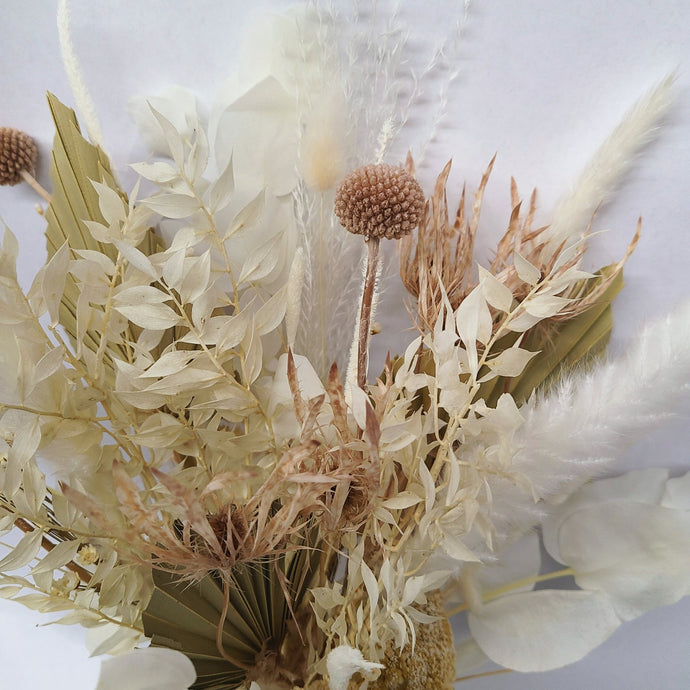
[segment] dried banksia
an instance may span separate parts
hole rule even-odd
[[[414,177],[403,168],[386,164],[364,166],[350,173],[339,186],[335,199],[335,212],[341,223],[349,232],[375,238],[397,239],[414,230],[421,219],[425,203],[423,190]]]
[[[0,185],[16,185],[23,180],[22,172],[33,174],[35,164],[38,152],[36,145],[28,135],[14,128],[2,127],[0,131]]]
[[[403,168],[381,163],[361,167],[350,173],[337,188],[335,200],[335,213],[342,225],[351,233],[363,235],[368,243],[368,254],[356,340],[357,344],[357,384],[364,389],[366,382],[369,336],[378,262],[379,243],[381,238],[397,239],[411,233],[419,222],[424,212],[425,202],[423,190],[414,177]]]

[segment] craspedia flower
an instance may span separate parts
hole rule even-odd
[[[418,224],[422,216],[425,203],[423,190],[415,178],[402,167],[384,164],[362,166],[350,173],[338,187],[335,199],[335,213],[341,223],[349,232],[375,238],[397,239],[412,231]]]
[[[28,135],[14,128],[2,127],[0,131],[0,185],[14,185],[22,181],[22,172],[33,173],[38,151],[34,142]]]

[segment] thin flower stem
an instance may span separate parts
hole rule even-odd
[[[322,380],[326,380],[327,376],[326,351],[325,297],[325,286],[323,265],[324,247],[325,242],[323,221],[324,215],[324,196],[322,191],[320,197],[319,227],[318,242],[319,249],[318,272],[318,284],[319,314],[320,323],[319,325],[321,345],[321,355],[320,368],[319,372]]]
[[[571,568],[566,568],[561,570],[530,577],[515,581],[501,587],[486,592],[482,597],[482,602],[488,602],[506,593],[529,585],[564,577],[575,575],[575,571]],[[468,609],[468,605],[464,603],[446,613],[448,617],[455,615]]]
[[[191,192],[198,203],[201,211],[204,215],[212,231],[216,236],[218,240],[218,248],[223,256],[226,267],[226,271],[232,284],[233,290],[233,304],[235,312],[239,312],[239,288],[234,276],[225,244],[218,230],[212,213],[206,206],[201,197],[197,192],[191,180],[190,181],[182,168],[179,171],[188,188]]]
[[[464,676],[456,678],[454,682],[462,682],[475,679],[497,675],[505,674],[514,672],[513,669],[499,669],[497,670],[489,671],[481,673]]]
[[[20,171],[20,175],[24,181],[32,187],[46,202],[50,204],[52,200],[51,196],[30,173],[25,170]]]
[[[96,376],[99,377],[103,369],[103,361],[108,341],[107,336],[107,330],[113,302],[114,294],[121,272],[124,258],[119,251],[116,263],[110,282],[108,296],[105,305],[100,342],[96,354]]]
[[[378,258],[380,241],[378,237],[368,237],[367,242],[368,252],[365,279],[363,289],[359,324],[357,370],[357,383],[360,388],[365,389],[367,379],[368,357],[368,348],[370,336],[370,325],[379,259]]]

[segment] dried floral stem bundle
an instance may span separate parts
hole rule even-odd
[[[638,541],[667,543],[672,575],[658,582],[664,562],[641,566],[637,591],[620,585],[618,570],[598,568],[604,550],[593,536],[586,545],[577,535],[591,533],[590,511],[606,513],[612,526],[623,524],[630,506],[601,500],[580,488],[614,462],[625,439],[673,409],[690,377],[687,308],[647,331],[627,359],[599,362],[612,328],[611,303],[622,286],[622,267],[639,240],[640,223],[623,259],[593,274],[581,268],[595,196],[602,201],[633,150],[645,142],[668,103],[668,80],[642,100],[603,148],[551,226],[535,227],[536,193],[524,207],[513,180],[509,224],[489,265],[474,270],[474,245],[492,160],[470,205],[464,187],[454,217],[448,216],[448,162],[428,199],[415,177],[411,154],[404,167],[380,162],[395,133],[387,101],[359,114],[359,122],[379,122],[357,145],[356,89],[329,45],[329,25],[319,7],[283,20],[280,70],[218,104],[207,127],[188,93],[151,101],[140,116],[158,157],[132,166],[141,180],[127,193],[114,176],[69,38],[67,2],[60,5],[62,48],[92,140],[82,136],[75,113],[50,94],[48,101],[55,128],[46,234],[49,258],[25,294],[16,278],[17,239],[6,229],[0,256],[0,317],[13,328],[0,347],[0,529],[24,534],[0,562],[0,593],[41,611],[66,611],[61,622],[86,624],[100,635],[93,653],[122,653],[149,637],[152,645],[180,650],[194,664],[194,688],[391,688],[451,688],[457,650],[519,670],[545,670],[578,660],[632,616],[688,594],[687,564],[672,554],[690,528],[682,499],[688,487],[659,476],[665,499],[645,501],[649,520]],[[371,323],[380,274],[380,239],[397,240],[402,280],[418,334],[374,376],[368,372]],[[33,168],[36,152],[24,135],[0,129],[0,172],[12,184]],[[493,563],[511,563],[511,548],[530,554],[530,573],[491,586]],[[368,251],[359,301],[347,299],[357,281],[357,251],[345,231],[363,236]],[[565,572],[575,577],[579,590],[517,591]],[[564,568],[543,576],[534,528],[541,525],[549,552]],[[451,611],[467,611],[472,639],[456,645],[448,618]],[[536,628],[547,631],[538,645],[509,635],[540,614]],[[331,341],[353,326],[355,386],[345,376],[348,342]],[[349,133],[335,107],[345,102],[352,112]],[[397,64],[397,47],[378,54]]]

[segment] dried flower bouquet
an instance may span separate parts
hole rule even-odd
[[[448,688],[490,659],[508,670],[544,671],[577,661],[609,637],[624,621],[690,594],[688,480],[657,469],[589,483],[611,465],[629,439],[674,410],[690,378],[690,312],[688,306],[646,329],[625,359],[602,358],[612,327],[611,302],[622,287],[622,268],[640,238],[639,222],[622,260],[591,274],[581,265],[593,214],[659,124],[671,101],[672,78],[665,79],[633,105],[546,226],[535,225],[536,194],[525,204],[513,182],[510,215],[492,261],[475,269],[474,244],[493,160],[477,185],[448,206],[448,162],[428,197],[416,179],[414,159],[388,160],[414,97],[401,110],[394,75],[405,42],[393,33],[377,47],[384,86],[367,83],[357,72],[357,52],[372,47],[366,31],[349,37],[351,51],[340,53],[333,32],[339,18],[317,4],[277,19],[274,71],[214,107],[206,123],[187,91],[151,99],[137,112],[155,158],[131,166],[141,178],[132,190],[124,190],[111,166],[71,45],[66,1],[57,10],[63,53],[87,137],[72,110],[50,93],[47,99],[56,130],[51,159],[51,192],[44,191],[32,176],[37,150],[28,135],[0,128],[0,183],[30,182],[45,199],[48,259],[25,293],[16,277],[17,238],[6,227],[0,258],[0,317],[7,328],[0,350],[0,528],[24,534],[0,562],[0,595],[94,629],[93,654],[127,655],[105,662],[99,688],[109,688],[126,661],[170,688]],[[368,362],[377,298],[385,273],[381,241],[397,243],[400,275],[416,334],[376,372]],[[548,554],[563,567],[540,574],[538,526]],[[450,620],[466,610],[470,637],[454,640]],[[578,588],[533,590],[536,582],[572,577]],[[650,361],[651,346],[666,354]]]

